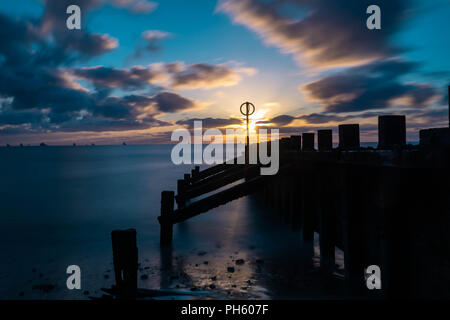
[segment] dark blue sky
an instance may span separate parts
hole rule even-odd
[[[450,2],[443,0],[421,2],[397,0],[383,1],[281,0],[165,1],[129,0],[19,0],[0,3],[0,130],[0,144],[35,143],[46,141],[52,144],[91,143],[115,143],[124,140],[134,143],[168,143],[171,130],[189,123],[190,119],[204,119],[208,126],[236,125],[239,104],[248,99],[258,107],[255,119],[275,127],[283,126],[282,132],[289,134],[324,128],[334,128],[346,121],[362,123],[362,141],[375,141],[377,114],[407,114],[408,138],[416,141],[419,128],[447,125],[446,88],[450,81],[449,41],[450,21]],[[67,30],[65,8],[70,4],[78,4],[82,11],[82,30]],[[382,30],[367,30],[365,7],[377,3],[381,9]]]

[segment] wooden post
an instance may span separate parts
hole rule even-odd
[[[192,180],[193,178],[194,182],[197,177],[200,171],[200,167],[199,166],[195,166],[193,170],[191,172]]]
[[[296,168],[295,172],[294,181],[294,209],[292,225],[294,231],[297,231],[301,229],[302,225],[303,217],[302,219],[303,214],[302,201],[303,197],[302,186],[303,185],[302,180],[302,176],[303,172],[301,168]]]
[[[160,242],[162,245],[171,243],[173,238],[173,225],[170,219],[173,213],[174,209],[174,191],[162,191],[161,196],[161,203],[160,234]]]
[[[360,148],[360,139],[359,124],[344,124],[338,126],[339,134],[339,148],[343,150],[356,150]]]
[[[336,214],[335,196],[332,191],[335,183],[333,178],[336,173],[332,170],[333,167],[329,168],[329,163],[318,169],[319,178],[317,181],[318,207],[319,213],[319,233],[320,255],[320,266],[323,271],[328,274],[333,272],[335,263],[336,224]]]
[[[313,186],[312,185],[313,179],[311,170],[307,168],[302,175],[302,209],[302,218],[303,238],[304,242],[313,242],[314,238],[314,220],[315,210],[313,198],[314,198]]]
[[[137,289],[138,251],[136,241],[136,229],[129,229],[127,230],[115,230],[111,232],[113,255],[113,260],[116,284],[117,288],[119,289],[120,293],[126,296],[131,296],[135,294]]]
[[[363,229],[364,223],[365,207],[363,195],[365,193],[363,180],[364,176],[363,169],[353,165],[342,165],[339,170],[340,200],[340,206],[342,211],[343,227],[344,260],[345,270],[345,275],[352,288],[359,292],[365,288],[364,275],[365,262],[364,243],[364,234]]]
[[[185,207],[185,203],[184,194],[186,190],[186,182],[184,179],[180,179],[178,180],[177,181],[177,202],[178,208],[182,208]]]
[[[190,174],[184,174],[184,178],[185,184],[186,187],[190,185],[191,178]]]
[[[325,130],[318,130],[318,150],[321,151],[331,151],[333,146],[332,143],[332,130],[328,129],[323,129]]]

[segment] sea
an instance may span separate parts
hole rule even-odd
[[[337,250],[335,271],[331,284],[321,277],[317,233],[314,243],[302,243],[301,231],[294,231],[265,207],[260,198],[253,196],[244,197],[214,209],[175,226],[172,247],[162,249],[159,242],[160,227],[157,218],[160,213],[161,191],[176,190],[176,182],[193,169],[193,165],[174,165],[170,159],[172,145],[119,145],[115,146],[94,146],[0,147],[0,299],[86,299],[101,297],[104,293],[101,288],[109,288],[115,283],[112,259],[111,230],[136,228],[139,259],[138,286],[145,289],[167,289],[193,293],[185,299],[330,299],[346,297],[347,289],[343,280],[343,253]],[[66,286],[69,265],[78,265],[81,271],[81,289],[71,289]],[[160,299],[175,299],[170,295]]]

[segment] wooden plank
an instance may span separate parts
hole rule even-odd
[[[247,195],[257,190],[258,188],[263,186],[267,176],[259,176],[248,181],[212,195],[208,197],[195,202],[183,208],[175,210],[173,215],[170,217],[158,217],[159,223],[166,223],[166,218],[173,224],[181,222],[219,206],[231,201]]]
[[[241,166],[239,167],[235,167],[228,171],[224,171],[218,176],[214,176],[205,180],[204,179],[204,183],[192,186],[183,193],[177,195],[177,202],[179,198],[183,198],[185,201],[199,196],[206,193],[211,192],[227,185],[228,184],[235,182],[246,177],[247,173],[250,168],[246,166]]]

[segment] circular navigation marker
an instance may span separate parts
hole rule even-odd
[[[248,102],[244,102],[240,107],[240,113],[247,117],[255,112],[255,107],[252,103]],[[243,111],[243,108],[245,105],[245,109]]]

